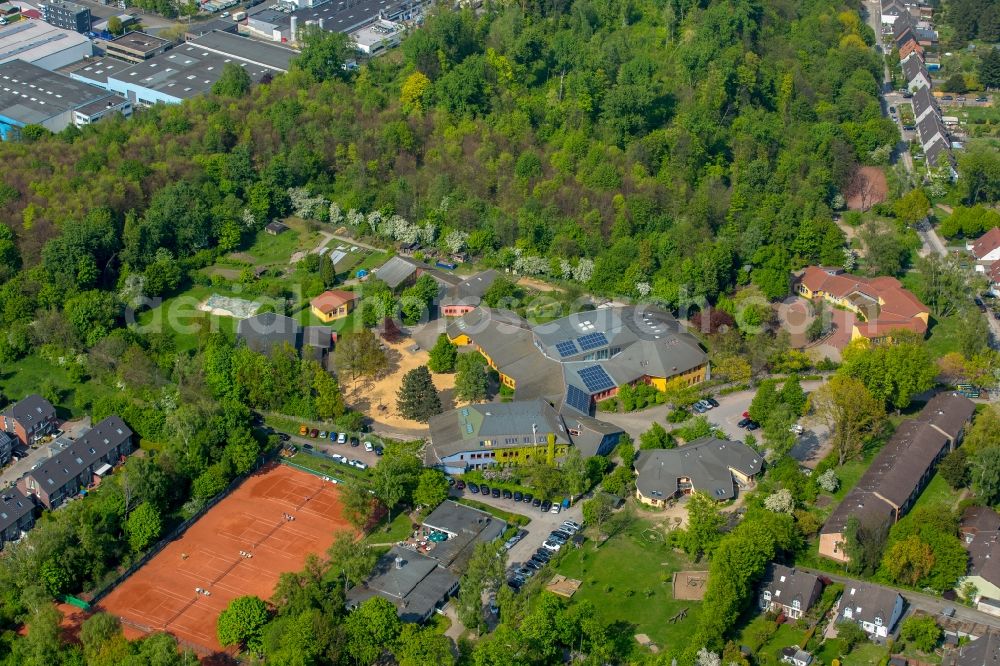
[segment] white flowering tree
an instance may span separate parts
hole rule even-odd
[[[322,209],[327,206],[327,201],[325,197],[321,196],[310,196],[309,192],[306,188],[300,187],[288,188],[287,192],[294,214],[298,217],[305,219],[312,219],[317,217]]]
[[[244,209],[242,213],[242,222],[245,228],[250,229],[255,228],[257,223],[254,214],[248,209]]]
[[[333,225],[339,225],[344,219],[344,215],[342,210],[337,202],[331,202],[329,208],[329,214],[328,212],[329,222]]]
[[[768,496],[764,501],[765,508],[773,512],[791,514],[796,506],[790,490],[786,489],[781,489],[776,492]]]
[[[718,654],[708,650],[707,648],[703,647],[698,652],[696,658],[696,662],[698,666],[721,666],[721,656]]]
[[[362,225],[365,221],[365,216],[357,210],[352,208],[348,212],[346,218],[347,223],[351,226],[356,227]]]
[[[456,254],[462,252],[466,247],[469,236],[469,234],[463,231],[455,230],[447,234],[444,239],[445,245],[452,254]]]
[[[817,482],[820,488],[827,492],[833,493],[839,488],[839,479],[833,469],[829,469],[818,477]]]
[[[532,255],[528,255],[520,254],[515,260],[513,267],[514,272],[523,275],[540,275],[548,272],[549,264],[544,258]]]
[[[419,228],[419,240],[426,246],[430,246],[434,244],[436,240],[438,230],[436,224],[430,221],[429,221]]]
[[[574,278],[579,282],[584,283],[589,282],[593,274],[594,266],[594,261],[584,258],[579,260],[574,271]]]
[[[367,223],[373,235],[378,235],[379,233],[383,218],[379,211],[375,210],[370,212],[367,217]]]
[[[650,294],[652,289],[650,284],[644,281],[636,282],[635,288],[640,298],[645,298]]]

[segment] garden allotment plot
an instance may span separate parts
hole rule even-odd
[[[281,573],[301,569],[308,553],[322,554],[332,544],[335,532],[351,529],[343,517],[338,488],[316,476],[279,465],[271,465],[253,475],[100,602],[100,609],[120,617],[126,626],[144,633],[166,631],[200,652],[221,651],[215,631],[217,617],[235,596],[253,595],[269,598]]]

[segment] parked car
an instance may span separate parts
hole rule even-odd
[[[312,438],[317,438],[319,434],[319,430],[315,428],[314,428],[310,430],[309,435]]]
[[[374,447],[374,451],[377,456],[383,456],[384,452],[383,446],[377,445]]]
[[[350,446],[355,448],[359,446],[360,445],[360,441],[356,438],[352,438],[350,442]]]
[[[473,482],[469,482],[467,486],[468,490],[473,493],[475,494],[479,493],[480,490],[479,485]]]
[[[373,446],[371,442],[366,441],[364,447],[366,452],[373,452],[374,450]]]
[[[512,499],[513,495],[511,491],[506,489],[504,489],[501,494],[504,499]]]
[[[517,491],[513,493],[513,500],[516,502],[521,502],[523,499],[523,493],[519,491]]]
[[[802,425],[796,423],[791,425],[789,431],[797,435],[801,435],[804,431],[804,429]]]
[[[513,536],[505,542],[504,546],[506,550],[509,550],[521,540],[523,539],[523,534],[519,533]]]
[[[982,312],[986,312],[986,306],[982,299],[978,297],[974,297],[974,302],[978,309]]]
[[[756,422],[750,421],[746,427],[747,431],[753,431],[758,430],[760,426]]]
[[[738,427],[742,429],[742,428],[746,428],[751,422],[752,421],[748,418],[742,418],[737,424]]]
[[[944,101],[951,101],[954,99],[953,96],[949,95],[945,95],[940,98]]]
[[[984,103],[989,101],[990,100],[986,97],[984,96],[980,96],[975,99],[976,102],[980,103]]]
[[[340,432],[337,436],[337,443],[340,444],[345,444],[347,440],[347,436],[345,432]]]
[[[889,111],[891,115],[895,115],[896,113],[896,107],[894,106],[890,106],[889,109]]]
[[[549,551],[556,552],[560,550],[563,545],[550,540],[546,540],[548,541],[543,542],[542,547]]]
[[[542,500],[538,498],[536,498],[532,501],[531,505],[536,508],[539,508],[542,504]]]
[[[720,403],[715,399],[711,397],[710,397],[705,400],[714,408],[719,407]]]
[[[547,499],[540,504],[540,508],[541,512],[548,512],[552,505]]]
[[[523,501],[526,503],[531,503],[534,499],[534,497],[532,493],[525,493],[523,497]]]
[[[515,569],[515,574],[523,577],[526,579],[531,577],[534,575],[535,571],[524,566]]]
[[[339,454],[333,454],[331,457],[334,461],[342,464],[347,463],[347,458]]]
[[[560,538],[564,540],[568,540],[572,535],[564,531],[556,529],[550,533],[550,538],[556,537]]]
[[[319,432],[319,438],[323,439],[327,439],[328,437],[328,433],[324,430]]]
[[[466,488],[466,484],[463,480],[459,480],[455,483],[455,487],[459,490],[462,490]]]
[[[368,465],[361,461],[356,459],[351,461],[352,466],[360,470],[364,470],[368,469]]]
[[[512,576],[506,580],[508,585],[515,591],[519,590],[525,581],[523,578],[516,576]]]
[[[290,441],[291,437],[286,433],[279,433],[278,436],[280,441],[285,442],[286,442]]]
[[[564,526],[568,526],[576,530],[582,529],[582,525],[572,520],[567,520],[562,523]]]
[[[313,450],[314,448],[311,444],[307,443],[303,445],[303,448],[307,450]]]
[[[302,436],[307,436],[308,432],[308,430],[307,426],[303,425],[301,425],[299,431],[299,435]]]
[[[485,484],[481,484],[480,486],[480,490],[481,494],[485,495],[489,495],[491,491],[491,489]]]
[[[557,502],[552,504],[550,511],[550,513],[556,514],[560,513],[561,509],[561,504]]]
[[[958,96],[956,99],[956,101],[960,102],[964,102],[966,101],[966,97],[964,96]]]
[[[696,413],[701,414],[705,413],[708,410],[703,406],[702,406],[700,402],[693,404],[692,408]]]
[[[551,556],[550,551],[540,547],[533,556],[547,562],[551,560]]]
[[[533,571],[537,571],[542,568],[543,564],[534,561],[529,559],[524,563],[524,567],[532,569]]]
[[[498,488],[492,488],[491,493],[492,497],[495,498],[500,498],[501,496],[501,490]]]

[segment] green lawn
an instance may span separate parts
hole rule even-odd
[[[913,508],[913,510],[924,507],[928,508],[933,507],[940,507],[947,510],[953,510],[958,500],[958,494],[954,492],[945,480],[939,473],[935,472],[927,487],[923,490]]]
[[[934,358],[938,358],[950,352],[959,351],[958,336],[963,323],[959,316],[949,317],[933,318],[932,323],[926,345]]]
[[[55,387],[61,394],[61,398],[56,406],[60,417],[65,418],[78,417],[87,414],[91,403],[109,390],[96,382],[89,382],[83,386],[78,385],[70,378],[67,367],[49,361],[34,353],[14,363],[4,365],[0,370],[0,393],[12,401],[19,400],[32,393],[40,393],[47,384]]]
[[[520,526],[527,525],[531,519],[530,517],[519,513],[509,512],[484,503],[462,497],[457,499],[457,502],[486,512],[505,521],[510,525],[516,525]]]
[[[649,521],[638,520],[624,532],[611,538],[599,548],[590,540],[578,549],[570,549],[557,564],[556,572],[583,581],[573,598],[574,602],[587,600],[593,603],[599,615],[606,621],[627,624],[627,634],[645,633],[664,650],[676,649],[685,645],[696,625],[702,603],[673,599],[671,583],[672,573],[690,567],[690,563],[662,542],[650,542],[642,536],[650,526]],[[688,609],[686,618],[671,624],[670,619],[684,608]]]
[[[363,540],[365,544],[398,542],[403,540],[410,536],[412,529],[412,523],[408,514],[404,513],[400,513],[394,517],[392,521],[387,526],[384,521],[379,523]]]
[[[180,294],[165,300],[156,308],[142,311],[136,319],[141,330],[145,332],[162,332],[173,336],[178,352],[190,351],[197,346],[199,336],[202,331],[224,331],[235,334],[238,319],[230,317],[213,315],[197,309],[198,304],[212,294],[231,295],[254,300],[252,296],[231,294],[223,287],[195,285]]]
[[[735,641],[740,645],[747,645],[755,655],[768,655],[780,662],[782,649],[787,647],[796,646],[803,647],[804,639],[804,632],[796,627],[794,622],[787,622],[779,626],[773,635],[763,645],[759,645],[759,640],[760,632],[764,625],[768,623],[773,627],[774,622],[761,614],[755,617],[741,632]]]
[[[342,481],[350,479],[368,479],[371,475],[370,468],[366,470],[360,470],[345,464],[339,463],[327,457],[304,452],[300,452],[290,459],[294,464],[317,473]]]

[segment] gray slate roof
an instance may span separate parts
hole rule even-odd
[[[898,592],[883,586],[860,582],[847,582],[845,586],[840,606],[842,619],[844,609],[850,608],[853,613],[852,621],[875,623],[875,618],[880,618],[883,624],[888,625],[892,618],[892,612],[897,601],[901,596]],[[891,632],[893,627],[887,625],[887,629]]]
[[[273,348],[288,344],[294,348],[298,348],[300,325],[292,318],[274,313],[263,313],[239,321],[237,327],[237,336],[245,340],[249,348],[259,353],[269,354]]]
[[[921,59],[919,58],[910,58],[903,62],[902,66],[903,73],[908,83],[912,83],[921,73],[926,81],[930,81],[930,77]]]
[[[693,488],[717,500],[732,499],[735,495],[735,483],[730,469],[735,469],[747,475],[755,475],[761,471],[763,460],[759,454],[742,443],[709,437],[703,437],[677,449],[640,450],[635,462],[637,473],[636,486],[645,497],[670,497],[678,491],[680,478],[689,478]]]
[[[360,604],[367,599],[377,595],[386,598],[394,604],[401,619],[405,621],[418,622],[426,618],[438,603],[457,587],[459,579],[455,574],[440,566],[436,560],[421,554],[395,546],[377,562],[373,575],[365,584],[356,586],[348,592],[347,598],[350,605]],[[397,557],[402,561],[402,567],[396,568]]]
[[[33,477],[40,488],[49,494],[59,489],[113,449],[130,440],[133,433],[120,417],[112,415],[104,419],[66,448],[44,462],[38,469],[28,472],[25,476]]]
[[[918,122],[923,119],[928,111],[940,114],[936,101],[931,93],[930,89],[926,87],[922,87],[913,93],[911,100],[914,113],[914,119]]]
[[[55,418],[56,410],[48,401],[37,394],[31,394],[3,410],[0,414],[16,421],[27,427],[45,420]]]
[[[441,305],[461,305],[478,306],[484,294],[494,282],[498,274],[495,270],[490,269],[473,275],[447,290],[441,301]]]
[[[969,555],[969,574],[980,577],[995,585],[1000,585],[1000,516],[991,507],[967,507],[962,516],[960,530],[963,536],[963,543]]]
[[[495,450],[515,446],[525,446],[524,437],[533,438],[536,443],[544,444],[549,434],[554,434],[557,442],[570,443],[570,438],[562,418],[551,405],[541,399],[526,401],[515,401],[504,403],[487,403],[470,405],[434,416],[429,421],[431,444],[425,448],[425,461],[431,465],[436,464],[443,458],[463,451],[474,450]],[[479,445],[486,438],[494,442],[488,449]],[[516,439],[516,442],[506,443],[504,439]]]
[[[33,498],[26,496],[17,487],[12,487],[3,491],[2,495],[0,495],[0,533],[14,525],[24,517],[29,514],[35,509],[36,505]]]
[[[987,634],[960,647],[954,661],[954,666],[994,666],[1000,662],[1000,632],[990,630]]]
[[[446,541],[437,543],[427,555],[458,574],[463,572],[477,542],[489,543],[498,538],[507,528],[506,522],[483,511],[445,499],[423,522],[424,526],[447,533],[450,538]]]
[[[794,601],[799,600],[802,612],[806,612],[823,591],[818,576],[779,564],[769,564],[760,585],[760,592],[770,591],[772,601],[783,605],[792,606]]]

